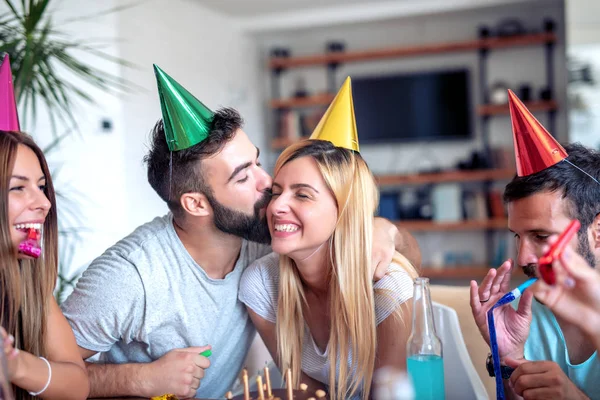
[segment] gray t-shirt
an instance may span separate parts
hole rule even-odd
[[[239,293],[240,300],[261,317],[272,323],[276,323],[279,288],[279,256],[274,253],[266,256],[255,262],[247,268],[242,277]],[[386,275],[373,285],[375,292],[375,316],[377,325],[384,321],[401,304],[413,298],[413,280],[408,273],[396,264],[391,264]],[[314,341],[309,329],[305,323],[304,335],[302,347],[302,370],[309,376],[325,384],[329,384],[329,372],[328,349],[321,351]],[[346,358],[350,368],[352,359],[350,353]],[[410,321],[406,321],[406,327],[410,326]]]
[[[211,279],[191,257],[176,234],[172,221],[172,214],[167,214],[139,227],[131,234],[120,241],[91,263],[80,279],[74,291],[61,307],[72,328],[79,346],[101,353],[99,361],[105,363],[146,363],[154,361],[173,349],[212,345],[211,365],[208,369],[195,396],[209,398],[222,397],[233,386],[255,333],[254,328],[243,304],[238,301],[238,290],[242,273],[247,266],[270,251],[269,246],[243,241],[240,254],[233,270],[223,279]]]

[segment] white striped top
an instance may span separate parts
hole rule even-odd
[[[279,282],[279,254],[272,253],[256,261],[247,268],[242,277],[239,292],[239,299],[256,313],[269,322],[276,323]],[[388,270],[388,274],[373,285],[374,289],[384,289],[375,293],[376,324],[379,325],[383,321],[401,304],[412,298],[413,294],[413,279],[399,266],[393,263]],[[314,341],[306,323],[302,349],[302,370],[309,376],[327,385],[329,381],[328,347],[323,353],[318,347]],[[347,359],[350,369],[351,361],[351,353]]]

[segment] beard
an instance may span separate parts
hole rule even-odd
[[[531,263],[521,267],[522,268],[524,273],[528,278],[532,278],[537,277],[537,264],[535,263]]]
[[[249,215],[241,211],[232,209],[220,203],[210,194],[206,194],[207,199],[213,210],[214,216],[214,225],[222,232],[240,237],[247,240],[264,244],[270,244],[271,238],[266,218],[266,216],[261,218],[260,211],[267,206],[270,200],[270,196],[266,191],[264,195],[260,200],[255,203],[253,214]]]
[[[591,267],[594,268],[596,267],[596,261],[594,253],[591,250],[588,237],[587,236],[587,229],[581,230],[578,234],[578,246],[577,253],[582,256]]]
[[[587,230],[584,230],[578,234],[578,242],[577,253],[586,260],[586,261],[592,268],[596,268],[596,262],[594,254],[591,250],[588,239],[587,234]],[[537,276],[537,263],[531,263],[524,266],[522,266],[523,271],[527,277],[532,278]]]

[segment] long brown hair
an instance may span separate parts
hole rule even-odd
[[[334,232],[329,242],[331,276],[329,290],[331,323],[328,345],[329,377],[329,397],[334,400],[347,398],[358,392],[362,383],[362,398],[366,400],[369,396],[374,367],[377,344],[375,305],[375,295],[386,295],[385,290],[374,291],[372,282],[371,257],[374,213],[378,205],[378,190],[373,176],[366,163],[359,154],[346,149],[335,147],[328,141],[306,140],[290,146],[279,157],[275,166],[275,176],[286,163],[298,158],[308,156],[314,159],[330,191],[337,202],[338,218]],[[280,279],[276,329],[277,333],[279,364],[282,371],[291,368],[295,386],[297,386],[301,368],[304,331],[303,308],[306,304],[301,278],[293,260],[286,256],[280,256]],[[387,273],[398,273],[401,269],[413,278],[417,276],[416,270],[404,256],[397,253],[392,261],[398,266]],[[399,306],[391,316],[402,320],[402,310]],[[349,368],[347,361],[348,354],[352,354],[352,361]]]
[[[47,321],[50,300],[56,283],[58,259],[57,253],[58,233],[56,202],[55,194],[48,166],[42,151],[28,135],[18,132],[0,131],[0,286],[1,296],[0,321],[8,333],[14,335],[16,347],[37,356],[45,356]],[[19,145],[28,146],[36,155],[46,180],[45,194],[51,205],[43,226],[42,256],[34,260],[17,259],[17,252],[11,240],[8,210],[8,198],[10,181]],[[16,388],[15,395],[17,400],[34,398],[24,390]]]

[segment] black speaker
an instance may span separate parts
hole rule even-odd
[[[524,102],[531,101],[531,89],[530,85],[526,84],[523,84],[519,86],[518,91],[518,96],[520,100]]]
[[[289,57],[291,53],[289,49],[288,48],[280,47],[275,47],[271,49],[270,54],[271,57],[276,57],[287,58]]]
[[[543,22],[543,27],[545,32],[553,32],[555,29],[556,25],[555,21],[549,18],[545,18]]]
[[[345,43],[338,41],[330,41],[326,43],[325,48],[326,52],[330,53],[343,52],[345,51]]]
[[[489,27],[486,25],[480,25],[478,28],[478,37],[481,39],[489,38],[491,36],[491,32]]]

